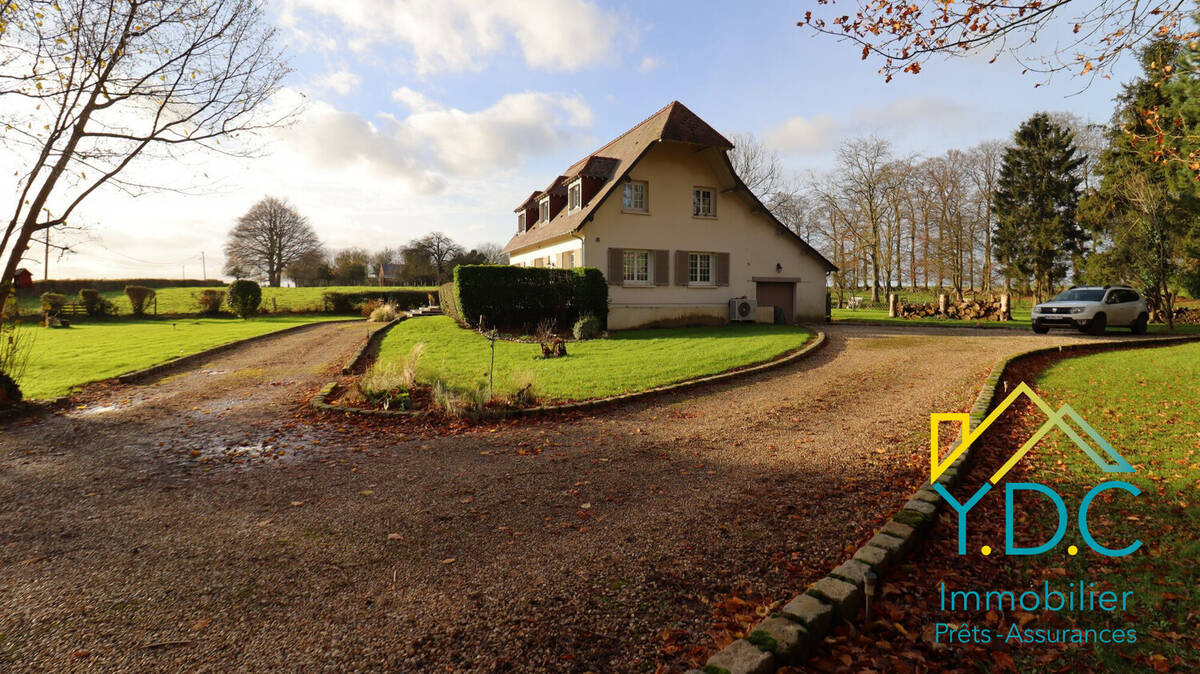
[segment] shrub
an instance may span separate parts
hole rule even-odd
[[[580,315],[590,313],[598,319],[603,327],[606,323],[608,307],[608,286],[599,270],[588,268],[565,269],[516,267],[503,265],[461,265],[455,268],[454,290],[457,309],[467,324],[477,326],[481,316],[488,325],[512,328],[536,324],[550,318],[556,325],[572,325]]]
[[[0,409],[18,404],[23,400],[23,394],[15,379],[7,373],[0,372]]]
[[[361,311],[365,303],[374,300],[395,305],[398,310],[405,310],[419,308],[425,305],[428,293],[423,290],[392,290],[390,291],[365,291],[348,293],[344,292],[330,291],[323,293],[322,298],[325,311],[330,313],[347,314],[357,313]]]
[[[61,312],[67,302],[67,298],[62,294],[46,292],[41,295],[42,312],[48,314],[57,314]]]
[[[155,298],[155,290],[144,286],[131,285],[125,287],[124,291],[130,302],[131,306],[131,313],[137,317],[145,316],[145,311],[150,302]]]
[[[375,310],[384,305],[383,300],[373,299],[367,301],[362,305],[361,314],[363,318],[370,318],[371,315]]]
[[[588,340],[598,338],[602,332],[599,320],[594,316],[590,314],[583,314],[575,323],[573,327],[573,334],[576,340]]]
[[[246,318],[257,313],[262,299],[262,292],[258,283],[250,280],[235,280],[228,288],[228,305],[239,317]]]
[[[197,296],[197,302],[201,310],[201,314],[208,316],[216,316],[220,314],[226,295],[225,291],[214,289],[203,289]]]
[[[535,382],[535,376],[533,372],[526,370],[521,370],[513,372],[513,384],[515,391],[511,398],[513,404],[520,406],[530,406],[537,404],[537,396],[534,388]]]
[[[359,383],[359,390],[366,400],[374,404],[380,405],[385,409],[406,409],[411,406],[410,381],[406,385],[402,369],[397,367],[395,363],[388,363],[382,367],[374,367],[363,376]]]
[[[398,317],[399,313],[395,305],[388,304],[384,304],[377,307],[370,313],[369,318],[370,322],[376,322],[387,323],[393,321]]]

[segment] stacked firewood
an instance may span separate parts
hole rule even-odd
[[[1195,325],[1200,324],[1200,307],[1188,306],[1190,307],[1176,307],[1174,310],[1174,323],[1178,324]]]
[[[966,299],[960,302],[947,302],[945,315],[940,314],[938,303],[912,304],[900,303],[897,309],[897,316],[905,318],[943,317],[952,319],[973,320],[1000,321],[1009,319],[1003,312],[1001,300],[997,299]]]

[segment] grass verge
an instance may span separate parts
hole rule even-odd
[[[568,343],[568,357],[542,360],[538,344],[497,341],[495,345],[494,394],[510,395],[532,379],[536,393],[542,401],[585,400],[639,391],[765,361],[802,346],[813,334],[798,327],[766,325],[738,325],[717,327],[613,332],[611,338]],[[418,342],[426,346],[416,370],[417,380],[424,383],[441,380],[457,391],[471,390],[487,382],[491,355],[488,340],[475,332],[458,327],[450,317],[435,316],[401,322],[383,341],[375,368],[398,365]]]

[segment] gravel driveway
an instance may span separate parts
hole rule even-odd
[[[1042,336],[1016,331],[827,326],[828,345],[803,362],[746,380],[587,415],[482,426],[448,435],[411,425],[314,416],[302,405],[365,336],[362,324],[329,325],[251,345],[159,382],[93,391],[75,408],[8,426],[0,436],[0,670],[86,669],[500,671],[643,671],[683,669],[737,629],[733,606],[749,611],[800,592],[869,535],[920,481],[927,466],[928,412],[966,409],[995,359],[1020,350],[1090,339],[1066,333]]]

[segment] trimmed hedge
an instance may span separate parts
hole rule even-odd
[[[559,269],[500,265],[459,265],[454,272],[454,293],[458,311],[469,325],[477,327],[481,315],[489,326],[524,329],[550,318],[561,327],[570,327],[581,315],[592,314],[606,327],[608,308],[608,287],[601,272],[594,268]]]
[[[452,281],[441,285],[438,290],[439,302],[441,310],[461,325],[466,325],[458,306],[455,285]]]
[[[256,314],[261,303],[262,295],[261,288],[256,282],[248,280],[236,280],[228,287],[228,303],[230,307],[239,317],[244,318]]]
[[[34,281],[30,289],[21,289],[22,296],[38,294],[45,291],[73,295],[84,289],[93,289],[101,292],[110,291],[123,291],[126,286],[144,286],[152,288],[187,287],[222,287],[227,285],[221,280],[142,279],[52,279],[43,281]]]
[[[366,291],[349,293],[339,292],[325,292],[322,296],[325,311],[330,313],[345,314],[360,313],[363,305],[372,300],[376,300],[386,304],[394,304],[400,311],[420,308],[428,304],[430,292],[425,290],[394,290],[392,291]]]

